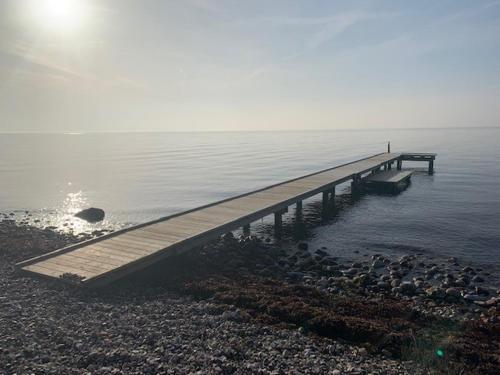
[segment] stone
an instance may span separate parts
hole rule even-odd
[[[415,291],[415,286],[412,282],[406,281],[405,281],[400,284],[400,288],[401,287],[403,293],[409,295],[413,294]]]
[[[288,272],[287,275],[290,279],[295,280],[301,280],[303,279],[305,274],[301,272]]]
[[[494,297],[488,300],[484,303],[486,307],[490,307],[500,305],[500,298],[498,297]]]
[[[435,287],[431,287],[425,290],[425,294],[430,298],[437,300],[440,300],[444,298],[445,296],[445,291],[442,290],[442,289]]]
[[[379,289],[386,290],[390,288],[390,287],[389,283],[381,281],[379,281],[378,283],[377,281],[377,286]]]
[[[105,216],[105,211],[99,208],[98,208],[90,207],[92,208],[85,209],[75,214],[74,216],[86,221],[92,223],[98,222],[103,220]]]
[[[479,295],[482,295],[487,296],[491,293],[488,290],[482,287],[478,286],[476,286],[475,289],[475,293]]]
[[[319,256],[322,257],[324,257],[328,255],[328,253],[326,251],[319,249],[318,250],[317,249],[315,253]]]
[[[392,288],[393,287],[394,288],[400,286],[401,282],[399,279],[392,279],[390,284]]]
[[[480,283],[484,282],[484,279],[481,277],[477,275],[472,278],[472,282]]]
[[[424,285],[424,281],[422,280],[418,280],[414,281],[414,284],[416,288],[422,288]]]
[[[297,248],[300,250],[307,251],[308,249],[308,244],[305,242],[300,242],[299,244],[298,242]]]
[[[468,293],[463,296],[464,300],[471,302],[480,301],[485,301],[486,299],[485,297],[477,295],[477,294],[472,293]]]
[[[456,288],[449,288],[445,290],[445,294],[448,296],[455,298],[459,298],[460,296],[460,291]]]
[[[358,272],[358,270],[354,268],[350,268],[350,269],[343,271],[344,275],[351,276],[353,276],[357,274]]]
[[[430,277],[434,276],[436,274],[440,271],[438,267],[436,266],[431,267],[428,271],[427,269],[426,274],[427,275]]]
[[[383,261],[379,259],[375,259],[372,264],[372,267],[376,269],[378,269],[384,267],[385,265]]]

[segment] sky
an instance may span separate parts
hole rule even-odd
[[[377,1],[293,0],[253,1],[199,0],[0,0],[0,132],[201,131],[448,127],[500,126],[500,1],[461,0]]]

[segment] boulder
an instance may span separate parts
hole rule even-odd
[[[98,208],[90,207],[92,208],[85,209],[75,214],[74,216],[86,221],[92,223],[98,222],[103,220],[105,216],[105,211],[99,208]]]

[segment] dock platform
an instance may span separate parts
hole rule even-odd
[[[383,192],[396,193],[404,189],[408,184],[413,172],[408,170],[407,171],[395,170],[388,170],[372,174],[363,179],[364,184],[365,188],[369,191],[378,191]]]
[[[404,153],[382,153],[373,156],[297,178],[261,189],[149,222],[121,230],[93,239],[79,243],[16,264],[21,272],[85,286],[97,286],[104,285],[144,268],[165,258],[203,245],[231,231],[242,228],[248,233],[250,224],[268,215],[274,214],[275,232],[278,237],[281,233],[282,215],[290,206],[295,204],[297,215],[301,213],[303,200],[318,194],[322,194],[324,208],[335,197],[335,186],[352,180],[352,188],[356,189],[362,182],[364,175],[377,172],[383,168],[389,170],[395,162],[400,166]]]

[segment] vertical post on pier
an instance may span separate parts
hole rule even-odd
[[[434,173],[434,159],[430,159],[429,161],[428,174],[431,175]]]
[[[302,219],[302,214],[303,206],[302,201],[298,201],[296,204],[296,222],[300,222]]]
[[[335,202],[336,190],[336,186],[333,186],[330,191],[330,194],[329,205],[333,211],[335,208]]]
[[[247,225],[244,225],[242,229],[243,231],[243,235],[246,237],[250,236],[250,224],[245,224]]]
[[[274,213],[275,228],[274,227],[275,235],[277,238],[281,238],[282,232],[282,211],[280,211]]]
[[[401,170],[402,168],[402,159],[398,159],[397,162],[397,170]]]
[[[325,218],[328,210],[329,193],[328,191],[324,191],[322,194],[322,205],[323,215]]]
[[[361,191],[361,186],[362,182],[361,177],[359,174],[355,174],[354,176],[353,174],[353,180],[351,184],[351,195],[358,195]]]
[[[387,151],[389,153],[391,153],[390,141],[388,142]]]
[[[295,218],[294,237],[298,239],[304,239],[306,234],[304,222],[303,224],[303,202],[304,201],[300,200],[296,202]]]

